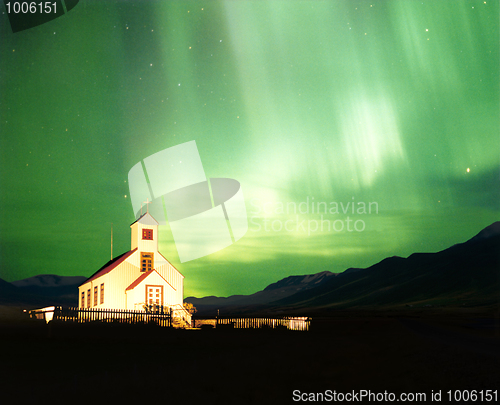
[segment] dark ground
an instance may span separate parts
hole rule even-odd
[[[12,309],[10,314],[0,317],[0,374],[0,404],[65,403],[99,403],[121,404],[138,403],[177,404],[270,404],[293,403],[293,391],[310,392],[369,390],[373,392],[426,393],[429,404],[432,391],[442,390],[443,396],[441,403],[446,403],[445,392],[449,390],[495,390],[500,391],[500,336],[497,320],[491,313],[469,312],[343,312],[327,318],[314,318],[310,332],[271,330],[170,330],[147,325],[141,326],[90,324],[75,325],[51,323],[19,318]]]

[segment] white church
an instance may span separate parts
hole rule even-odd
[[[111,260],[79,286],[79,308],[113,309],[144,310],[145,306],[161,307],[183,312],[183,316],[189,315],[183,306],[183,276],[158,250],[158,223],[147,211],[131,225],[131,250]]]

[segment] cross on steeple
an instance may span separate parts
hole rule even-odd
[[[142,204],[146,204],[147,209],[147,213],[149,213],[149,205],[147,205],[153,202],[149,201],[149,198],[146,198],[148,199],[141,204],[141,217],[142,215],[142,209],[143,205]]]

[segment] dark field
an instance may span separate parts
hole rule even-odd
[[[147,325],[141,326],[90,324],[76,325],[3,318],[0,328],[1,356],[0,380],[2,404],[27,403],[109,403],[118,404],[143,403],[154,398],[156,404],[270,404],[293,403],[292,391],[311,392],[369,390],[373,392],[426,393],[429,404],[432,391],[443,390],[442,403],[447,403],[445,392],[449,390],[500,390],[500,339],[497,319],[487,314],[475,313],[371,313],[351,312],[338,314],[334,317],[313,319],[312,330],[308,332],[273,330],[170,330]]]

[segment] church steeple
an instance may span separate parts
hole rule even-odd
[[[131,250],[138,248],[139,251],[144,252],[158,252],[158,223],[147,211],[131,225]]]

